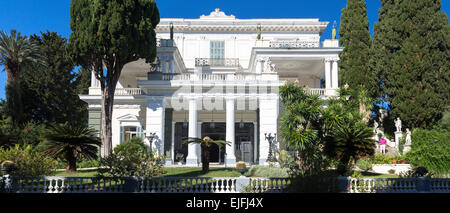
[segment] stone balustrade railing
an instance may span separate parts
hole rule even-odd
[[[269,76],[265,76],[254,74],[207,74],[187,73],[183,73],[175,75],[171,74],[163,74],[167,76],[162,78],[162,80],[172,80],[193,81],[197,80],[200,81],[245,81],[266,80],[278,80],[278,76],[274,75]]]
[[[142,89],[140,88],[116,88],[115,93],[115,95],[119,96],[128,95],[143,95],[144,93]]]
[[[196,58],[195,61],[195,66],[211,66],[230,67],[239,67],[239,59],[237,58]]]
[[[116,88],[115,93],[116,96],[129,96],[142,95],[146,94],[144,92],[141,88]],[[89,87],[89,94],[92,95],[101,95],[101,89],[99,88],[95,88],[91,87],[90,89]]]
[[[418,178],[365,178],[359,179],[353,178],[349,179],[348,192],[351,193],[418,193],[422,192],[431,193],[450,193],[450,178],[428,178],[420,177]]]
[[[276,193],[287,192],[288,187],[291,183],[290,179],[286,178],[265,178],[231,177],[216,177],[212,178],[204,177],[165,177],[145,178],[131,177],[114,179],[110,178],[82,177],[43,177],[21,178],[6,175],[0,177],[0,192],[19,193],[127,193],[131,192],[144,193],[238,193],[242,192],[251,193]],[[325,178],[324,181],[328,182],[329,188],[329,192],[354,193],[450,193],[450,178],[427,178],[423,177],[415,178],[363,178],[361,179],[341,177],[339,178]]]

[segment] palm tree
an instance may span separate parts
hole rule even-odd
[[[11,30],[10,35],[0,29],[0,65],[4,65],[4,69],[7,73],[7,84],[6,88],[7,108],[12,116],[13,122],[16,125],[20,123],[23,110],[21,100],[21,94],[19,84],[19,79],[22,68],[29,66],[35,63],[44,64],[43,60],[41,58],[38,44],[29,41],[27,37],[23,36],[15,30]]]
[[[206,174],[209,170],[209,165],[210,149],[212,144],[216,144],[219,148],[219,149],[224,145],[229,145],[232,143],[222,140],[214,140],[207,136],[202,139],[200,138],[194,138],[190,137],[186,138],[183,139],[183,143],[187,143],[187,144],[191,143],[200,144],[201,146],[201,152],[202,158],[201,156],[202,164],[202,172]]]
[[[370,156],[374,154],[375,145],[375,141],[376,140],[372,139],[373,135],[372,128],[365,126],[363,122],[354,120],[349,122],[342,122],[337,125],[333,130],[330,135],[326,136],[324,150],[327,155],[338,160],[339,160],[338,173],[343,175],[347,172],[351,157],[355,161],[359,158],[365,156]]]
[[[66,172],[76,172],[76,164],[78,160],[85,159],[98,159],[98,149],[101,144],[100,138],[96,136],[97,132],[89,127],[83,126],[73,126],[67,123],[51,126],[50,131],[44,135],[44,141],[42,144],[45,150],[44,153],[45,153],[56,158],[57,157],[67,162]]]

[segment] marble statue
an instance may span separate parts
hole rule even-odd
[[[332,28],[332,40],[336,40],[336,24],[337,26],[336,22],[335,20]]]
[[[374,121],[374,133],[378,133],[377,132],[379,125],[377,121]]]
[[[261,40],[261,25],[258,25],[257,28],[257,40]]]
[[[407,127],[406,132],[406,139],[405,146],[410,146],[411,144],[411,132]]]
[[[397,132],[401,132],[402,130],[401,131],[402,124],[400,118],[399,117],[395,120],[395,124],[396,130]]]
[[[275,64],[272,64],[271,60],[269,59],[271,58],[267,59],[265,63],[264,72],[274,72],[275,70]]]
[[[174,28],[172,23],[170,23],[170,40],[173,40],[174,32]]]

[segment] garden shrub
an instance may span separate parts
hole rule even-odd
[[[287,168],[267,167],[268,166],[259,165],[255,165],[250,168],[246,175],[248,176],[255,177],[280,177],[285,178],[289,177],[289,169]]]
[[[10,173],[10,175],[15,176],[23,177],[52,175],[54,173],[57,163],[57,161],[50,157],[42,153],[35,150],[29,145],[17,145],[6,149],[0,148],[0,163],[6,161],[12,161],[14,169]]]
[[[420,167],[424,167],[430,172],[436,175],[442,175],[447,176],[450,172],[450,133],[446,130],[436,130],[438,129],[430,130],[417,129],[413,131],[411,136],[412,140],[411,150],[406,154],[406,160],[413,165],[414,168]]]
[[[374,164],[392,164],[395,157],[393,156],[388,155],[384,154],[377,154],[373,157],[372,162]]]
[[[295,161],[295,160],[288,151],[284,150],[280,150],[278,153],[278,162],[281,168],[289,168],[290,165],[296,162]]]
[[[356,166],[360,169],[364,171],[367,171],[372,169],[372,161],[369,159],[360,159],[356,162]]]
[[[136,176],[143,177],[152,177],[157,176],[163,173],[163,163],[164,157],[160,155],[159,156],[155,150],[152,154],[148,152],[148,148],[143,141],[142,138],[133,138],[133,139],[122,144],[121,144],[114,148],[114,152],[107,157],[101,159],[100,166],[102,167],[99,171],[99,176],[102,177],[115,177],[113,178],[122,177]]]

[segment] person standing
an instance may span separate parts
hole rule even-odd
[[[383,155],[384,154],[386,153],[385,148],[386,150],[386,142],[387,142],[384,136],[381,136],[379,143],[380,145],[380,151]]]

